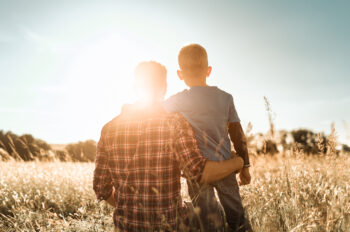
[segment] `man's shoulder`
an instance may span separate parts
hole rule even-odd
[[[112,127],[116,125],[118,120],[119,120],[120,115],[118,115],[108,122],[102,127],[101,134],[106,134]]]
[[[157,116],[157,120],[161,120],[161,118],[163,118],[162,120],[166,120],[170,122],[181,122],[185,121],[187,122],[183,115],[181,113],[175,112],[164,112],[164,114],[160,115]],[[119,124],[123,123],[124,121],[128,121],[128,119],[127,118],[123,118],[122,115],[118,115],[104,125],[102,129],[102,132],[106,132],[112,128],[116,127]]]
[[[188,121],[182,114],[178,112],[173,112],[175,113],[170,113],[171,115],[173,127],[176,131],[187,129],[192,129],[192,127],[190,123]]]
[[[174,120],[182,121],[186,121],[185,117],[180,113],[178,112],[172,112],[168,113],[169,117],[173,119]]]
[[[165,118],[162,118],[167,121],[168,121],[172,124],[176,125],[176,124],[180,123],[180,124],[185,122],[186,124],[187,122],[187,121],[183,115],[179,112],[166,112],[164,115]]]
[[[165,121],[171,128],[176,130],[180,128],[186,127],[186,126],[190,125],[189,123],[183,115],[179,112],[167,112],[162,116],[162,120],[163,122]]]

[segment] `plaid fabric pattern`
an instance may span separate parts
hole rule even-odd
[[[119,116],[104,126],[98,144],[93,184],[96,195],[99,200],[106,200],[112,194],[112,186],[116,190],[114,196],[116,203],[113,217],[116,228],[120,231],[140,231],[177,230],[178,220],[184,215],[180,191],[180,175],[182,174],[188,179],[199,180],[206,160],[200,153],[191,127],[187,121],[179,114],[174,113],[170,114],[163,111],[148,115],[142,111],[129,114],[124,112]]]

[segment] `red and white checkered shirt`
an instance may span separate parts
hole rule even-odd
[[[123,110],[122,114],[106,124],[102,130],[100,139],[98,143],[93,183],[93,187],[98,199],[103,200],[108,199],[112,192],[112,187],[116,188],[114,197],[116,204],[113,218],[115,226],[120,231],[139,231],[176,230],[179,217],[183,217],[182,199],[180,193],[180,178],[181,172],[186,178],[199,180],[206,161],[199,151],[191,126],[179,113],[166,113],[161,107],[155,109],[141,110]]]

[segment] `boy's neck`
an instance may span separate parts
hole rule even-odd
[[[208,86],[206,82],[206,79],[202,80],[198,79],[200,80],[191,80],[191,81],[186,83],[188,87],[189,86],[191,88],[197,86],[205,87]]]
[[[195,87],[205,87],[209,86],[205,83],[206,84],[198,84],[189,86],[190,88]]]

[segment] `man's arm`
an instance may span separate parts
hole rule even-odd
[[[106,199],[106,202],[110,205],[114,207],[116,206],[115,198],[114,197],[115,190],[114,187],[111,195],[110,195],[108,199]]]
[[[93,179],[93,189],[99,201],[100,200],[106,200],[113,196],[112,192],[113,188],[113,183],[109,169],[109,163],[108,154],[106,150],[106,146],[104,142],[104,138],[103,133],[104,135],[105,128],[104,128],[101,133],[101,137],[98,143],[97,147],[97,151],[95,161],[95,167]]]
[[[197,181],[201,183],[210,183],[224,178],[234,172],[243,168],[243,161],[241,157],[235,157],[229,160],[221,161],[210,161],[203,157],[197,145],[192,128],[186,120],[181,116],[177,122],[175,138],[175,156],[177,161],[179,162],[180,168],[187,179]]]
[[[232,159],[223,161],[207,161],[204,167],[204,169],[201,176],[200,183],[211,183],[222,179],[234,172],[242,169],[243,167],[243,159],[240,157],[233,157]]]
[[[244,166],[242,170],[240,172],[241,185],[245,185],[250,183],[251,179],[251,177],[249,171],[250,164],[247,146],[247,142],[241,125],[240,122],[231,122],[233,123],[229,123],[229,133],[231,140],[238,155],[239,156],[244,160]]]

